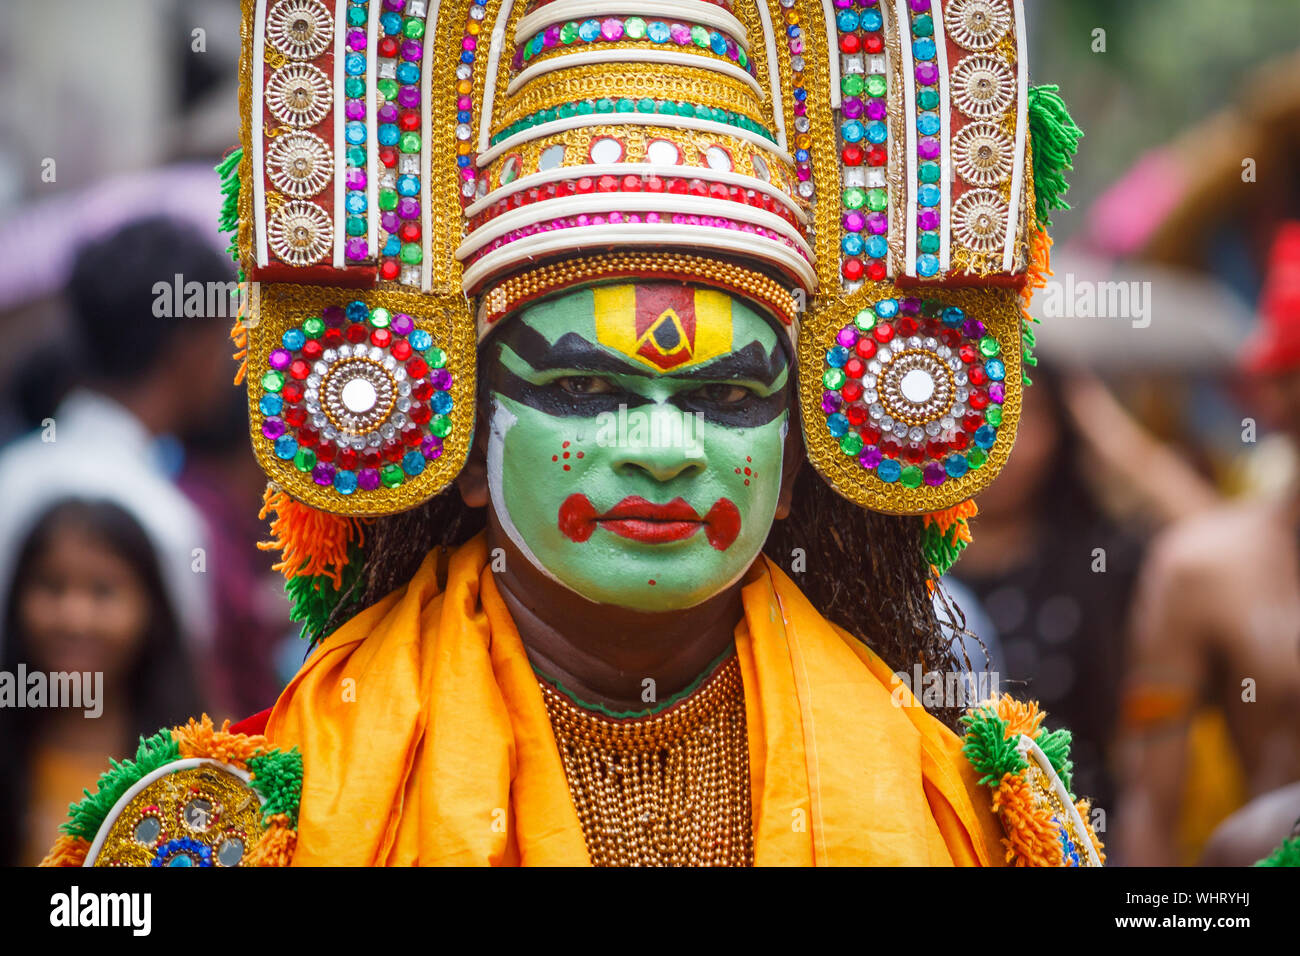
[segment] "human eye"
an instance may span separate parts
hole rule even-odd
[[[615,385],[606,379],[597,376],[569,375],[552,380],[551,384],[568,394],[578,396],[609,394],[617,391]]]
[[[738,405],[752,398],[755,394],[753,390],[746,386],[734,383],[711,383],[703,386],[691,393],[695,398],[715,404],[726,406]]]

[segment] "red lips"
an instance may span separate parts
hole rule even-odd
[[[632,540],[648,543],[664,543],[685,539],[703,528],[710,545],[718,550],[726,550],[739,534],[741,523],[739,512],[735,504],[726,498],[718,499],[703,518],[680,496],[665,504],[656,504],[638,496],[627,496],[601,516],[584,494],[576,493],[566,498],[558,511],[558,528],[574,542],[583,542],[590,538],[598,524],[610,531]]]

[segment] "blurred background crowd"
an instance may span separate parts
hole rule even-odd
[[[1093,797],[1112,862],[1127,864],[1247,864],[1269,852],[1300,817],[1300,126],[1300,20],[1294,0],[1029,0],[1032,81],[1058,84],[1085,136],[1067,197],[1073,208],[1054,217],[1053,283],[1036,298],[1038,360],[1011,463],[979,503],[973,543],[951,574],[954,589],[1005,690],[1041,701],[1049,725],[1074,731],[1074,790]],[[243,392],[232,387],[228,318],[155,315],[156,282],[231,281],[235,272],[216,227],[219,201],[214,165],[237,140],[237,0],[8,0],[0,6],[0,491],[0,670],[102,672],[103,715],[90,721],[78,710],[0,708],[0,865],[38,862],[72,800],[138,737],[202,711],[235,720],[268,707],[305,654],[269,556],[256,549],[263,478],[248,448]]]

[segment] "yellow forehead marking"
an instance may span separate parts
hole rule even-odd
[[[664,372],[699,364],[730,352],[733,341],[732,299],[719,290],[669,284],[621,285],[599,286],[593,289],[594,323],[598,342],[638,362]]]

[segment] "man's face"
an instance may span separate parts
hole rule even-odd
[[[544,573],[590,601],[640,610],[677,610],[695,606],[738,580],[756,557],[773,522],[781,483],[783,446],[788,423],[789,359],[777,330],[742,301],[714,289],[663,283],[591,287],[534,305],[507,322],[486,348],[490,425],[487,460],[489,498],[502,527],[522,553]]]

